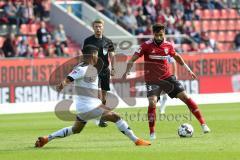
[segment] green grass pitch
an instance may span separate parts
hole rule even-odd
[[[123,159],[130,160],[184,160],[197,159],[220,160],[224,159],[229,160],[240,160],[240,103],[236,104],[199,105],[212,131],[210,134],[203,134],[199,125],[194,117],[186,117],[189,113],[185,106],[169,107],[167,110],[168,120],[158,119],[156,127],[157,133],[157,138],[150,147],[137,147],[121,133],[117,130],[114,124],[109,124],[108,128],[98,128],[91,120],[80,134],[61,139],[54,140],[41,149],[34,148],[34,143],[37,137],[41,135],[46,135],[61,128],[72,125],[72,122],[67,122],[57,119],[54,113],[14,114],[16,115],[0,115],[0,160],[20,160],[33,159],[46,160],[50,159],[58,160],[62,159],[94,160],[119,160]],[[122,118],[128,119],[129,126],[133,129],[137,136],[147,139],[149,138],[148,131],[148,125],[146,119],[146,108],[134,108],[132,109],[117,109],[116,111],[122,114]],[[192,124],[195,130],[194,134],[192,138],[179,138],[176,131],[179,125],[185,122]],[[173,116],[181,115],[182,117],[173,120]]]

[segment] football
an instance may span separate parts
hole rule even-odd
[[[191,125],[187,123],[183,123],[185,124],[181,124],[178,129],[178,135],[181,137],[192,137],[194,130],[192,126],[193,125]]]

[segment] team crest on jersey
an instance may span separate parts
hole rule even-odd
[[[168,54],[169,52],[168,48],[165,48],[164,51],[165,54]]]
[[[107,55],[108,51],[108,48],[103,48],[103,55]]]

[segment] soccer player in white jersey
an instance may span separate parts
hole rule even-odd
[[[68,136],[74,134],[80,133],[86,124],[88,120],[93,119],[100,117],[105,121],[109,121],[115,123],[117,128],[132,141],[138,146],[148,146],[152,143],[141,139],[136,136],[125,121],[116,113],[110,110],[107,106],[103,105],[100,99],[98,99],[98,78],[97,69],[93,66],[97,63],[98,57],[98,48],[92,45],[86,45],[83,50],[84,54],[83,58],[83,62],[76,66],[74,70],[57,86],[57,91],[60,92],[67,86],[74,81],[74,87],[86,88],[83,93],[87,92],[88,95],[82,94],[77,96],[76,105],[77,116],[75,122],[72,126],[61,129],[47,136],[39,137],[35,143],[35,147],[41,148],[46,144],[54,139],[59,138],[63,138]]]

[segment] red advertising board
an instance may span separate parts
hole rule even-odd
[[[45,101],[49,101],[59,99],[58,95],[49,86],[49,79],[57,67],[70,59],[68,58],[48,58],[43,59],[2,59],[0,63],[0,103],[12,102]],[[198,76],[198,80],[191,80],[189,75],[184,67],[178,66],[178,79],[183,83],[188,93],[216,93],[235,92],[240,91],[240,53],[215,53],[213,54],[204,54],[182,55],[188,65]],[[64,74],[70,71],[73,66],[68,68],[62,67]],[[126,58],[117,58],[117,62],[123,61],[126,65]],[[119,79],[113,78],[113,83],[120,83]],[[132,79],[130,87],[135,86],[134,79]],[[141,68],[136,70],[137,74],[142,73]],[[143,62],[142,58],[136,62],[138,63]],[[65,75],[62,75],[61,79]]]

